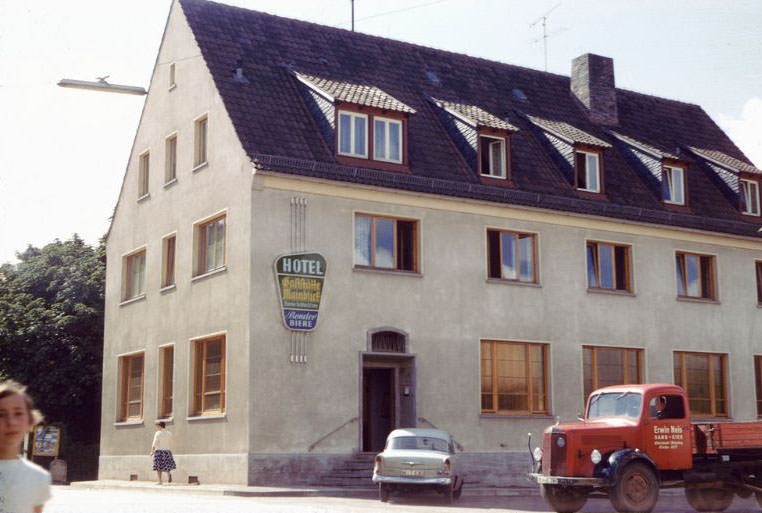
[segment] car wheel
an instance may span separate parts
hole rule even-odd
[[[587,498],[585,494],[571,488],[554,485],[543,484],[541,487],[541,495],[550,506],[558,513],[574,513],[578,511],[585,505]]]
[[[659,488],[656,476],[651,468],[641,462],[634,462],[627,465],[622,472],[616,484],[609,491],[609,497],[612,504],[617,511],[621,513],[629,512],[642,513],[651,513],[658,499]]]
[[[381,502],[387,502],[390,494],[389,485],[385,483],[379,483],[379,498]]]
[[[453,496],[456,500],[460,498],[462,493],[463,485],[463,481],[459,479],[459,485],[457,489],[453,492]]]
[[[733,498],[733,491],[720,488],[685,488],[685,494],[686,498],[689,503],[696,511],[703,512],[720,512],[725,510],[731,505]]]

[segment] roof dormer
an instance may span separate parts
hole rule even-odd
[[[729,193],[740,213],[748,216],[752,216],[758,219],[760,215],[760,204],[759,191],[762,178],[762,171],[752,165],[717,150],[704,149],[688,146],[689,150],[703,161],[715,174]]]
[[[477,175],[482,183],[492,185],[507,185],[511,183],[510,162],[510,136],[520,129],[477,106],[429,97],[429,101],[437,107],[436,111],[463,157]]]

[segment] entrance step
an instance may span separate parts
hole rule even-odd
[[[309,484],[313,486],[338,487],[361,487],[365,488],[373,486],[371,481],[375,454],[365,453],[357,453],[359,454],[349,455],[345,459],[337,461],[331,469],[317,478],[314,482]]]

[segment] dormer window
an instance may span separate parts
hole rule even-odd
[[[600,155],[597,153],[575,150],[575,183],[578,190],[596,193],[600,193]]]
[[[400,121],[374,116],[374,159],[377,160],[398,163],[402,163],[402,122]]]
[[[741,205],[741,210],[743,214],[759,216],[760,214],[759,191],[759,186],[757,181],[746,179],[740,179]]]
[[[496,178],[506,178],[506,161],[505,140],[502,138],[487,136],[479,136],[479,166],[481,175]]]
[[[344,111],[340,111],[338,118],[339,127],[338,131],[339,135],[339,154],[344,155],[362,158],[368,158],[367,149],[367,132],[368,116],[364,114]]]
[[[671,166],[663,166],[662,173],[662,189],[663,201],[666,203],[681,205],[685,205],[685,185],[684,178],[685,174],[683,168]]]

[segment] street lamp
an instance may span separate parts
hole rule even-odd
[[[67,79],[60,80],[57,85],[61,87],[91,90],[136,95],[146,95],[147,91],[143,87],[113,84],[107,82],[106,79],[110,77],[108,75],[103,77],[97,77],[98,81],[96,82]]]

